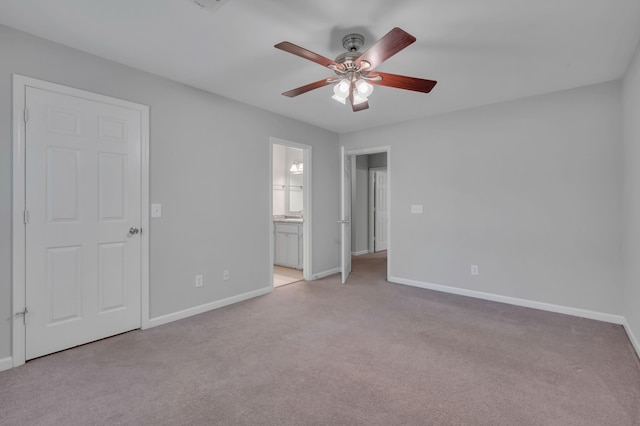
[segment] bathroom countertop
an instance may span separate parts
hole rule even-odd
[[[276,218],[274,217],[273,221],[275,222],[294,223],[303,223],[303,218],[282,217]]]

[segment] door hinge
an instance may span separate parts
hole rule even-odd
[[[29,222],[29,212],[28,210],[24,210],[23,218],[24,220],[24,224],[28,224]]]
[[[24,110],[24,119],[25,123],[29,122],[29,110],[30,109],[26,108]]]
[[[27,307],[25,306],[24,310],[20,312],[15,313],[15,317],[17,317],[22,316],[24,325],[27,325],[27,315],[29,312]]]

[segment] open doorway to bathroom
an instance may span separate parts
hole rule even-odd
[[[271,215],[273,235],[272,242],[273,276],[273,287],[278,287],[300,281],[305,280],[305,271],[308,267],[309,255],[308,233],[310,216],[308,213],[310,209],[304,207],[311,201],[308,193],[310,180],[309,175],[310,148],[288,141],[272,140],[272,179],[271,192],[272,208]]]

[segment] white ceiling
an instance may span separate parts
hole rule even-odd
[[[228,0],[214,13],[201,9],[189,0],[1,0],[0,5],[0,23],[115,61],[340,133],[408,120],[425,116],[622,78],[640,38],[640,0],[331,0]],[[281,41],[289,41],[332,59],[343,52],[341,38],[352,31],[365,35],[365,50],[396,25],[415,36],[417,41],[381,65],[377,70],[435,80],[439,82],[430,95],[378,86],[369,100],[370,109],[357,113],[331,99],[332,89],[325,87],[291,99],[283,96],[282,92],[332,75],[331,71],[319,65],[276,49],[272,46]]]

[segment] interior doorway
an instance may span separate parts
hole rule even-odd
[[[349,186],[350,198],[350,241],[348,241],[350,247],[349,266],[366,265],[368,262],[357,262],[356,259],[364,258],[371,253],[377,253],[376,258],[384,256],[386,263],[385,272],[387,280],[390,272],[389,262],[390,248],[390,193],[391,188],[390,154],[390,147],[369,148],[371,149],[347,150],[345,154],[351,167],[345,167],[345,171],[350,169],[350,179],[345,179]]]
[[[311,236],[310,232],[311,212],[310,204],[311,181],[310,177],[311,169],[311,147],[293,142],[272,138],[270,154],[271,173],[270,188],[270,205],[269,220],[271,232],[270,244],[271,260],[271,281],[274,288],[307,279],[310,274],[310,246]]]
[[[149,110],[146,106],[22,76],[15,75],[14,80],[14,113],[15,117],[13,203],[14,207],[13,242],[12,355],[14,368],[31,359],[148,325],[148,134]]]

